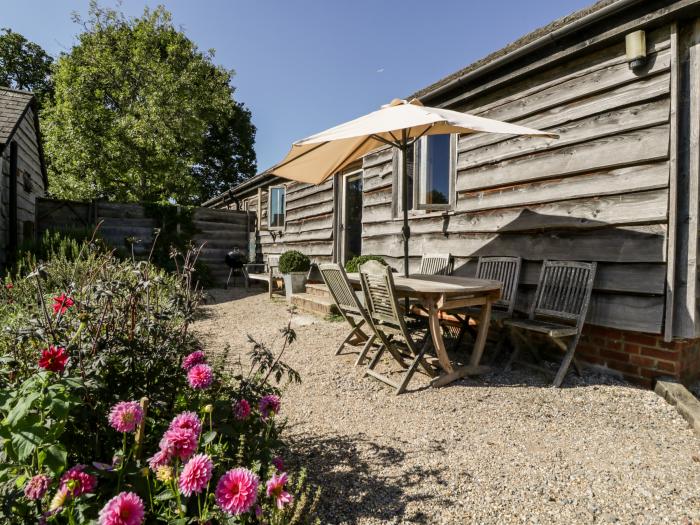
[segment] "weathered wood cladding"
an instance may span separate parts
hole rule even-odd
[[[603,49],[467,98],[450,107],[474,114],[557,132],[560,139],[471,135],[459,137],[455,210],[450,213],[416,214],[411,217],[411,265],[417,267],[422,252],[449,252],[456,256],[456,273],[471,275],[474,270],[474,258],[483,255],[518,255],[525,259],[520,306],[525,307],[536,283],[538,266],[544,258],[600,262],[588,322],[611,327],[658,333],[663,329],[669,190],[670,84],[670,28],[665,26],[648,33],[649,63],[641,73],[634,73],[626,62],[623,39]],[[363,252],[385,256],[394,265],[401,268],[400,221],[392,207],[395,155],[388,149],[365,157],[364,172]]]
[[[285,227],[281,230],[268,230],[268,205],[268,188],[262,192],[261,225],[259,236],[264,258],[271,254],[280,254],[288,250],[298,250],[307,255],[317,262],[331,261],[333,257],[334,190],[333,181],[330,180],[320,185],[305,184],[292,182],[286,184],[286,208]],[[248,200],[257,202],[257,196]]]
[[[35,224],[35,201],[37,196],[43,195],[45,191],[38,138],[33,109],[29,107],[11,139],[17,143],[18,157],[18,170],[20,174],[17,181],[17,206],[18,242],[20,243],[33,240],[25,237],[25,233],[31,235],[30,230],[35,230],[24,225]],[[6,257],[6,248],[8,240],[9,206],[9,191],[10,149],[9,144],[2,153],[0,180],[0,267],[4,264]]]

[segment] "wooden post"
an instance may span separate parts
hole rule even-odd
[[[135,458],[140,460],[143,450],[143,442],[145,434],[147,411],[148,413],[149,400],[146,396],[140,399],[140,403],[143,413],[143,418],[137,429],[136,433],[135,442]]]

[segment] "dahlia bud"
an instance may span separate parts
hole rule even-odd
[[[213,405],[209,404],[208,404],[203,407],[203,411],[206,413],[212,413],[213,411]]]

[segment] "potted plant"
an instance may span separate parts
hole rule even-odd
[[[296,250],[292,250],[283,253],[280,257],[279,262],[279,271],[283,276],[285,292],[287,299],[290,300],[292,294],[304,292],[306,282],[307,274],[310,268],[311,262],[307,256]]]

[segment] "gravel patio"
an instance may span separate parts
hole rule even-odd
[[[303,384],[290,386],[284,394],[282,414],[289,419],[286,434],[292,450],[288,461],[308,466],[311,479],[324,489],[320,512],[323,523],[344,524],[455,523],[700,523],[700,442],[677,412],[657,395],[603,375],[569,376],[564,389],[549,389],[546,379],[527,369],[460,381],[444,389],[421,388],[428,380],[417,373],[408,393],[397,397],[383,384],[362,376],[361,370],[353,367],[355,351],[337,357],[332,354],[347,333],[347,325],[297,313],[293,321],[299,339],[284,359],[301,373]],[[227,364],[245,359],[250,347],[247,334],[266,342],[272,341],[289,318],[285,303],[257,289],[247,293],[240,289],[213,290],[203,318],[194,326],[212,354],[231,344]]]

